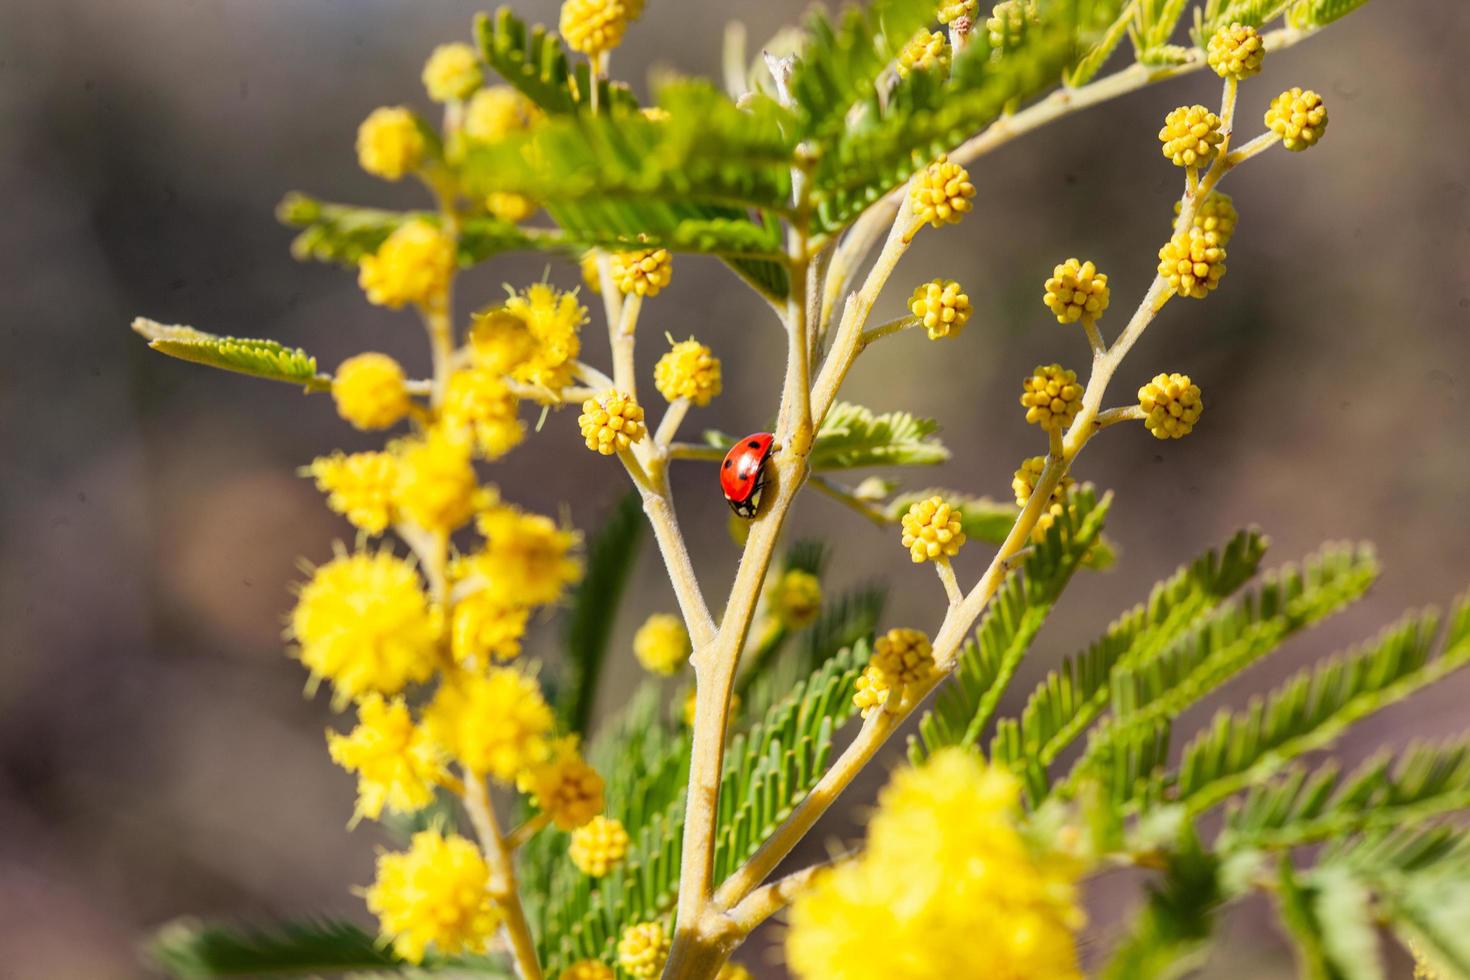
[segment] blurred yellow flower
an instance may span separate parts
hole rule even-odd
[[[531,357],[512,371],[515,379],[542,386],[555,393],[570,384],[573,378],[574,363],[580,352],[579,328],[587,321],[587,310],[578,301],[575,293],[560,291],[544,283],[537,283],[522,291],[512,293],[505,305],[506,310],[522,319],[535,342]]]
[[[423,723],[429,731],[467,770],[478,775],[489,775],[502,782],[511,783],[522,770],[547,760],[551,750],[550,734],[555,720],[535,680],[511,668],[493,667],[480,674],[465,675],[443,683],[424,713]]]
[[[633,925],[625,929],[617,945],[619,966],[635,978],[650,978],[658,976],[662,972],[670,950],[670,939],[661,923],[653,921]]]
[[[451,43],[437,46],[426,61],[422,73],[422,81],[430,98],[438,103],[467,99],[481,85],[483,77],[478,58],[473,48],[466,43]]]
[[[396,309],[410,303],[432,308],[442,302],[456,265],[455,243],[437,227],[423,220],[412,220],[400,226],[382,243],[376,252],[363,257],[359,264],[359,283],[371,303]]]
[[[670,676],[677,672],[688,658],[691,651],[690,637],[681,619],[673,614],[656,613],[649,616],[635,633],[633,647],[636,658],[645,669],[659,675]]]
[[[619,820],[599,815],[592,818],[572,833],[569,849],[569,856],[573,863],[582,873],[595,878],[603,877],[625,857],[629,844],[629,837]]]
[[[655,365],[655,387],[670,403],[682,397],[695,406],[703,407],[720,394],[722,387],[721,364],[708,347],[692,339],[674,343],[669,351],[663,355]]]
[[[414,834],[408,852],[384,853],[378,858],[376,879],[365,895],[368,909],[378,917],[383,938],[391,940],[395,954],[412,963],[421,963],[430,946],[443,955],[486,952],[503,916],[488,894],[489,870],[477,846],[462,837],[433,830]]]
[[[604,807],[604,780],[583,758],[578,750],[575,737],[563,737],[556,741],[549,759],[527,770],[518,780],[518,788],[529,796],[533,805],[551,817],[553,823],[561,830],[572,831],[584,825],[602,812]]]
[[[483,499],[471,460],[469,443],[454,438],[436,427],[421,438],[403,440],[395,445],[398,458],[398,472],[393,494],[394,506],[405,518],[424,530],[439,533],[450,532],[467,522]]]
[[[360,166],[368,173],[395,182],[419,167],[422,162],[425,149],[424,137],[413,114],[405,107],[382,107],[373,111],[358,128],[356,149]]]
[[[406,703],[400,696],[387,701],[379,694],[368,694],[357,705],[358,724],[346,735],[329,731],[327,735],[329,754],[333,761],[344,769],[358,774],[358,799],[354,817],[378,819],[385,807],[393,813],[412,813],[432,803],[437,781],[447,775],[443,750],[413,721]]]
[[[404,371],[396,360],[385,354],[369,352],[350,357],[339,366],[332,382],[332,395],[339,415],[355,427],[364,430],[385,429],[397,423],[408,413],[412,405],[407,389]]]
[[[397,459],[389,452],[364,452],[347,455],[340,452],[314,459],[304,472],[314,479],[317,489],[326,494],[329,509],[344,516],[356,527],[374,535],[382,533],[393,521],[392,490],[397,478]]]

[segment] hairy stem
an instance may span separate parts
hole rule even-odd
[[[541,980],[542,974],[532,933],[519,896],[511,850],[506,839],[501,832],[482,777],[467,770],[464,774],[465,793],[463,797],[467,813],[479,839],[490,870],[489,891],[504,912],[505,920],[503,926],[518,974],[524,980]]]

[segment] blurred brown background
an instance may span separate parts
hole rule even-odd
[[[324,755],[325,698],[304,699],[302,670],[282,655],[280,629],[300,557],[320,559],[348,532],[293,470],[322,450],[369,445],[334,418],[330,401],[161,359],[126,329],[134,314],[303,345],[329,366],[362,349],[388,350],[422,371],[422,333],[409,317],[369,307],[346,272],[292,262],[271,208],[293,187],[339,200],[413,204],[414,187],[380,184],[355,168],[354,127],[377,104],[423,103],[418,71],[432,44],[469,36],[470,0],[2,0],[0,7],[0,255],[5,349],[0,379],[0,978],[117,978],[143,975],[135,944],[153,926],[184,912],[256,920],[315,911],[362,917],[349,887],[368,881],[378,830],[345,831],[353,785]],[[1369,633],[1411,604],[1445,601],[1470,583],[1470,442],[1465,433],[1470,327],[1469,78],[1461,66],[1470,8],[1456,0],[1377,0],[1321,37],[1276,57],[1243,94],[1247,133],[1272,93],[1296,83],[1324,92],[1333,120],[1324,144],[1303,156],[1274,151],[1230,179],[1242,217],[1224,287],[1207,302],[1171,304],[1115,383],[1114,403],[1158,370],[1186,370],[1203,386],[1209,409],[1193,438],[1161,445],[1135,425],[1110,432],[1080,461],[1080,474],[1118,492],[1110,530],[1124,551],[1113,573],[1080,578],[1011,698],[1175,565],[1249,521],[1273,534],[1275,561],[1300,556],[1328,537],[1376,540],[1387,571],[1368,599],[1217,698],[1237,702],[1285,670]],[[1215,80],[1198,76],[1130,96],[1002,149],[975,167],[978,211],[960,227],[923,235],[878,314],[896,313],[910,282],[940,274],[966,282],[977,313],[961,338],[939,346],[906,334],[856,370],[847,395],[880,410],[900,407],[941,418],[955,461],[911,480],[1006,496],[1015,461],[1042,448],[1015,405],[1018,378],[1038,360],[1085,361],[1081,335],[1058,327],[1038,300],[1050,265],[1070,254],[1094,258],[1112,277],[1117,317],[1142,293],[1166,231],[1179,173],[1159,158],[1154,132],[1168,107],[1217,97]],[[725,359],[727,393],[691,423],[745,431],[765,425],[779,385],[780,339],[759,301],[711,261],[683,258],[672,288],[648,309],[639,368],[650,371],[662,331],[699,334]],[[609,464],[577,446],[574,413],[563,412],[493,476],[510,499],[591,525],[620,490]],[[937,622],[943,595],[928,571],[910,567],[895,540],[817,496],[797,507],[802,532],[841,535],[839,580],[882,569],[894,583],[893,623]],[[704,0],[655,0],[613,63],[641,86],[649,68],[710,72],[730,5]],[[731,577],[735,557],[712,468],[690,464],[677,472],[683,518],[715,603]],[[1366,724],[1346,749],[1462,731],[1470,678],[1462,677]],[[1234,915],[1210,976],[1290,976],[1290,956],[1257,908]],[[644,556],[632,605],[618,624],[617,688],[633,681],[627,638],[644,612],[673,605],[653,557]],[[473,275],[469,302],[541,276],[544,258],[503,259]],[[755,45],[799,13],[799,5],[766,0],[738,5]],[[877,775],[826,833],[849,833]],[[527,17],[555,21],[554,3],[519,3]],[[585,333],[590,358],[606,358],[597,323]],[[751,965],[781,976],[769,950]],[[576,271],[557,264],[551,277],[571,286]],[[961,565],[972,576],[983,555],[977,546]],[[541,624],[536,637],[549,649],[556,624]]]

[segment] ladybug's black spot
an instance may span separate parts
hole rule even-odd
[[[732,466],[732,462],[728,459],[723,463],[723,468],[728,469]]]
[[[759,449],[761,445],[759,441],[755,440],[751,440],[748,444],[750,448],[755,449]]]

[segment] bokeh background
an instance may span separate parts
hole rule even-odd
[[[354,127],[377,104],[423,103],[418,68],[434,43],[466,37],[476,3],[460,0],[2,0],[0,33],[0,615],[0,978],[107,978],[147,976],[136,946],[158,924],[185,913],[256,921],[317,911],[363,918],[349,887],[369,881],[377,828],[345,832],[353,782],[326,761],[321,732],[335,720],[323,697],[303,697],[303,672],[282,654],[281,626],[301,558],[320,559],[348,532],[294,469],[327,448],[369,445],[335,418],[328,400],[159,358],[126,328],[133,315],[304,345],[329,366],[362,349],[388,350],[421,372],[427,355],[413,319],[367,306],[349,273],[294,263],[271,209],[290,188],[348,201],[414,204],[415,189],[373,181],[354,166]],[[1470,137],[1458,108],[1470,100],[1462,59],[1470,8],[1457,0],[1378,0],[1315,40],[1273,58],[1242,97],[1246,132],[1273,92],[1298,83],[1323,91],[1333,120],[1325,143],[1304,156],[1275,151],[1230,178],[1242,218],[1224,287],[1207,302],[1171,304],[1116,380],[1116,401],[1158,370],[1185,370],[1203,386],[1209,410],[1192,438],[1165,446],[1134,425],[1109,432],[1080,462],[1080,474],[1117,494],[1110,531],[1124,549],[1115,571],[1079,578],[1013,691],[1012,708],[1049,663],[1079,645],[1177,563],[1252,521],[1272,533],[1276,561],[1302,556],[1326,538],[1375,540],[1386,572],[1367,600],[1223,691],[1214,703],[1238,703],[1281,673],[1375,630],[1409,605],[1446,601],[1470,583],[1470,440],[1465,433],[1470,354]],[[1019,376],[1040,360],[1084,361],[1081,335],[1058,327],[1039,302],[1041,280],[1067,254],[1093,257],[1112,277],[1116,307],[1128,308],[1150,278],[1179,174],[1158,157],[1155,130],[1168,107],[1216,98],[1214,80],[1198,76],[1137,93],[1004,148],[976,166],[977,212],[961,226],[921,236],[878,314],[896,313],[909,282],[941,275],[966,282],[977,313],[960,339],[940,345],[906,334],[855,370],[847,395],[878,409],[903,408],[941,419],[954,462],[910,479],[1006,496],[1015,461],[1042,448],[1014,404]],[[639,369],[650,371],[662,331],[706,339],[725,360],[727,393],[692,422],[745,432],[765,425],[779,386],[781,337],[754,296],[712,261],[681,257],[673,287],[648,308]],[[621,490],[611,467],[576,444],[574,411],[561,413],[494,475],[508,498],[592,526]],[[944,600],[930,572],[910,567],[894,539],[818,496],[795,511],[800,532],[840,536],[837,583],[882,574],[893,582],[892,623],[936,622]],[[641,88],[650,69],[711,72],[731,5],[707,0],[655,0],[614,61]],[[686,463],[675,476],[684,520],[710,593],[718,601],[736,561],[712,467]],[[1360,727],[1343,752],[1464,730],[1470,677],[1459,677]],[[1208,975],[1291,976],[1290,954],[1258,907],[1234,915]],[[673,606],[654,557],[646,554],[616,635],[618,658],[605,706],[635,681],[628,637],[645,612]],[[470,303],[543,275],[545,258],[502,259],[471,277]],[[737,6],[755,45],[800,13],[794,3],[750,0]],[[851,834],[881,771],[821,830],[826,837]],[[1127,881],[1100,889],[1103,926],[1134,898]],[[782,976],[775,947],[751,956],[762,976]],[[526,16],[554,22],[553,2],[521,2]],[[585,333],[593,361],[607,354],[596,325]],[[558,626],[544,623],[532,641],[552,650]],[[550,277],[572,286],[576,270],[555,263]],[[973,576],[982,547],[960,563]]]

